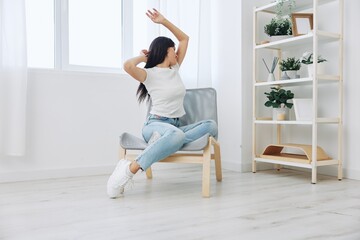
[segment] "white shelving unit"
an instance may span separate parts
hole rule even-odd
[[[253,160],[252,164],[253,172],[256,172],[257,163],[267,163],[276,164],[277,168],[283,165],[311,169],[311,183],[317,183],[317,167],[332,165],[337,165],[338,173],[338,179],[342,180],[342,156],[343,148],[342,144],[343,86],[343,0],[297,0],[296,6],[293,10],[294,13],[304,11],[313,13],[313,30],[309,34],[294,37],[274,42],[260,44],[261,40],[258,33],[258,29],[264,27],[259,20],[262,14],[275,14],[275,9],[276,1],[267,5],[255,8],[253,14],[253,26],[254,30],[253,43],[253,147]],[[271,82],[267,82],[266,78],[259,74],[259,54],[263,51],[274,51],[274,55],[282,58],[283,52],[293,48],[298,48],[302,46],[311,46],[315,60],[319,55],[319,46],[334,42],[338,43],[338,50],[337,54],[338,68],[337,74],[314,74],[314,78],[308,77],[304,77],[296,79],[284,80],[278,80]],[[281,121],[273,121],[272,118],[265,116],[260,116],[259,112],[259,108],[265,108],[262,102],[259,102],[259,88],[279,86],[291,87],[296,90],[305,87],[312,89],[312,120],[306,121],[287,120]],[[283,126],[292,127],[303,125],[311,128],[311,136],[308,136],[311,143],[311,156],[309,161],[278,158],[260,157],[263,150],[258,147],[260,139],[259,139],[258,127],[269,127],[272,131],[276,132],[276,143],[270,142],[268,144],[283,144],[282,139],[283,134],[287,134],[282,131]],[[331,159],[318,161],[318,126],[328,124],[336,125],[337,131],[337,143],[333,145],[337,145],[336,156],[331,156]],[[318,111],[319,106],[318,97],[318,90],[319,86],[326,88],[330,84],[337,84],[338,93],[337,106],[335,117],[318,117]],[[319,28],[319,9],[324,6],[333,3],[338,5],[338,14],[339,28],[335,31],[325,31]],[[314,72],[317,73],[318,63],[314,61]],[[263,142],[266,136],[262,136],[261,139]],[[280,70],[279,72],[277,79],[280,79]]]

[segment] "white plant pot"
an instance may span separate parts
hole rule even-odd
[[[297,71],[296,70],[292,70],[290,71],[286,71],[287,75],[291,78],[289,79],[295,79],[297,74]]]
[[[309,64],[307,65],[308,75],[311,78],[315,77],[314,76],[314,66],[313,64]],[[318,63],[317,66],[318,70],[317,71],[318,74],[323,74],[324,72],[324,64],[322,63]]]
[[[270,42],[273,42],[282,40],[287,39],[293,36],[291,35],[277,35],[275,36],[270,36]]]
[[[286,107],[282,107],[284,108],[273,108],[273,115],[272,117],[273,121],[282,121],[287,120],[289,119],[288,115],[289,117],[289,109]]]

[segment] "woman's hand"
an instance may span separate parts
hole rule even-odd
[[[160,24],[164,22],[165,18],[163,15],[154,8],[153,7],[153,11],[148,10],[146,14],[154,23],[158,23]]]
[[[139,58],[140,58],[142,62],[147,63],[149,51],[145,49],[144,49],[140,51]]]
[[[148,57],[149,51],[145,49],[144,49],[140,51],[140,56],[143,56]]]

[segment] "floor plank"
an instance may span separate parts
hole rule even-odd
[[[310,184],[310,174],[296,171],[283,169],[279,172],[275,171],[260,171],[255,174],[223,171],[223,182],[218,183],[212,176],[211,198],[201,198],[201,166],[180,166],[162,167],[169,164],[159,164],[153,168],[154,178],[148,181],[144,173],[136,175],[134,188],[125,192],[125,196],[115,200],[106,198],[105,187],[108,176],[97,176],[0,184],[0,239],[12,240],[33,239],[39,240],[66,239],[132,239],[221,239],[317,239],[337,239],[360,240],[360,181],[350,180],[337,181],[335,177],[319,176],[318,184]]]

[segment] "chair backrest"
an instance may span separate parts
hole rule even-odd
[[[190,124],[204,120],[214,120],[217,124],[217,103],[216,90],[212,88],[200,88],[196,89],[187,89],[186,94],[184,100],[184,107],[186,114],[180,118],[180,125],[182,126]]]
[[[186,114],[180,118],[180,126],[191,124],[203,120],[214,120],[217,124],[217,103],[216,90],[213,88],[198,88],[196,89],[187,89],[186,94],[184,100],[184,107]],[[150,110],[151,102],[149,102],[148,115]]]

